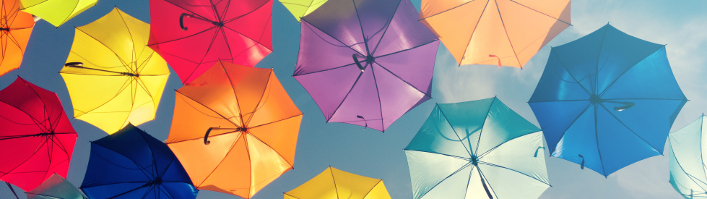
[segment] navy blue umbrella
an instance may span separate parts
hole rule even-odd
[[[542,128],[552,155],[582,165],[606,176],[626,166],[649,157],[662,154],[667,136],[675,118],[687,100],[676,82],[667,58],[665,45],[652,43],[629,35],[607,24],[600,29],[579,39],[552,49],[542,76],[529,102]]]
[[[91,145],[91,152],[88,167],[81,188],[89,198],[159,198],[163,199],[196,198],[197,192],[182,165],[166,145],[133,125],[129,124],[118,132],[95,141]]]

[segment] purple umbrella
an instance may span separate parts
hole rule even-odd
[[[302,18],[300,48],[297,66],[293,75],[309,93],[318,105],[328,122],[340,122],[358,125],[383,131],[406,112],[430,98],[430,87],[438,44],[438,39],[428,28],[418,21],[418,14],[409,0],[330,0],[317,10]]]

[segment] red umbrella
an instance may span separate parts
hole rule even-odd
[[[69,168],[70,161],[77,135],[66,115],[59,99],[55,93],[41,88],[18,77],[12,84],[0,91],[0,180],[16,185],[26,191],[32,190],[53,174],[56,173],[65,178]]]
[[[272,51],[271,26],[272,0],[224,0],[220,1],[200,0],[150,0],[151,14],[151,33],[148,45],[162,56],[178,75],[184,84],[189,83],[204,72],[218,61],[222,60],[245,66],[254,66],[262,59]]]

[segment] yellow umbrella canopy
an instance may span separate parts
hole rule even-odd
[[[85,26],[76,27],[73,45],[64,67],[60,72],[66,83],[72,101],[75,118],[85,121],[105,131],[109,134],[116,132],[129,123],[137,125],[153,120],[169,74],[169,70],[165,60],[146,45],[149,38],[149,25],[115,8],[105,16]]]
[[[310,180],[296,188],[284,194],[284,199],[369,199],[391,199],[382,180],[359,175],[337,169],[330,166],[324,171]]]
[[[22,6],[22,10],[26,12],[40,17],[55,26],[58,27],[70,19],[96,4],[98,0],[20,0]]]
[[[301,18],[307,15],[312,12],[318,8],[328,0],[280,0],[280,1],[293,15],[297,20],[299,22]]]

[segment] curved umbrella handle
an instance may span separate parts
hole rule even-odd
[[[81,62],[68,62],[67,64],[66,62],[64,66],[73,67],[83,67],[83,63]]]
[[[355,63],[362,72],[364,72],[365,68],[366,67],[362,66],[356,55],[357,54],[352,54],[352,57]]]
[[[210,143],[210,141],[208,141],[208,138],[211,131],[215,128],[220,128],[218,127],[210,127],[206,132],[204,138],[204,145],[209,145]]]
[[[364,131],[367,127],[367,122],[363,116],[358,115],[355,117],[362,119],[364,122],[365,126],[364,127]]]
[[[539,146],[536,150],[534,156],[535,157],[537,158],[538,153],[541,148],[542,148],[544,151],[545,147]]]
[[[188,28],[184,26],[183,20],[185,16],[187,16],[191,17],[192,15],[186,13],[182,13],[180,16],[179,21],[180,26],[183,31],[189,30],[188,29]]]
[[[585,160],[583,156],[580,154],[577,155],[581,158],[582,158],[582,160],[580,164],[582,170],[583,169],[584,169]]]

